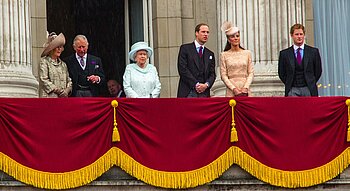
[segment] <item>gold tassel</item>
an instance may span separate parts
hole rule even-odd
[[[234,114],[234,108],[236,104],[236,101],[233,99],[232,98],[229,102],[230,107],[231,105],[232,111],[232,120],[231,127],[232,125],[231,132],[231,142],[238,142],[238,136],[237,131],[235,127]]]
[[[347,142],[350,142],[350,99],[348,99],[346,100],[346,104],[348,107],[348,122],[347,137]]]
[[[117,128],[115,126],[113,129],[112,142],[120,142],[120,136]]]
[[[117,127],[116,116],[116,107],[118,107],[118,102],[115,100],[114,99],[111,103],[111,104],[114,109],[114,124],[113,122],[114,126],[112,136],[112,142],[120,142],[120,137],[119,132]]]
[[[231,142],[238,142],[238,138],[237,131],[234,127],[232,128],[231,129]]]

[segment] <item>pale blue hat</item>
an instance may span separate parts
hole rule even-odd
[[[146,42],[138,42],[134,43],[131,47],[131,49],[128,55],[130,60],[135,61],[135,57],[137,52],[140,50],[145,50],[147,52],[148,58],[152,56],[153,52],[152,48],[150,48]]]

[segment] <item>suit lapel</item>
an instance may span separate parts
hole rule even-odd
[[[89,73],[93,72],[93,68],[94,69],[93,67],[95,66],[91,66],[93,65],[89,63],[92,63],[91,59],[89,55],[87,55],[86,67],[85,70],[86,68],[89,72]]]
[[[306,70],[308,64],[309,54],[308,54],[310,49],[309,48],[307,45],[304,45],[304,47],[303,58],[302,58],[304,65],[304,70]]]
[[[209,62],[209,58],[208,51],[207,52],[205,47],[203,50],[203,56],[204,64],[205,68],[204,66],[205,70],[204,69],[205,75],[208,67]]]
[[[193,56],[193,61],[194,59],[195,64],[197,67],[198,70],[199,68],[199,60],[197,54],[198,56],[198,53],[194,42],[193,41],[192,46],[190,50],[191,51],[190,54],[191,55]]]
[[[290,66],[291,66],[293,71],[295,70],[295,66],[296,60],[293,46],[291,46],[288,51],[289,61]]]
[[[71,61],[73,62],[70,62],[74,65],[72,67],[74,68],[75,72],[73,73],[78,73],[80,65],[80,64],[77,59],[76,60],[75,54],[71,57]]]

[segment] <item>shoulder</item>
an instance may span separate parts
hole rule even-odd
[[[194,46],[194,42],[192,42],[183,44],[181,45],[185,47],[191,46]]]
[[[49,59],[46,55],[45,57],[41,57],[40,60],[40,65],[48,65],[49,61]]]
[[[220,53],[220,57],[223,58],[224,58],[230,53],[228,51],[224,51]]]
[[[251,55],[251,51],[247,49],[246,49],[242,51],[244,52],[242,53],[249,55]]]
[[[180,48],[181,49],[186,49],[195,47],[195,46],[193,42],[189,43],[186,43],[181,45]]]
[[[99,57],[89,54],[87,55],[88,59],[97,60],[101,60]]]
[[[147,67],[154,71],[156,71],[156,67],[152,64],[147,64]]]
[[[65,61],[61,59],[60,60],[61,64],[65,67],[67,67],[67,65]]]
[[[134,63],[129,63],[131,64],[127,64],[125,70],[130,70],[134,69],[136,64]]]
[[[75,54],[73,54],[69,56],[62,59],[62,60],[66,62],[66,64],[68,64],[72,62],[75,58]]]
[[[39,59],[43,62],[48,60],[48,57],[46,56],[42,57]]]
[[[286,54],[288,52],[293,50],[293,46],[289,47],[280,51],[280,54]]]
[[[208,53],[213,54],[215,53],[212,51],[207,47],[205,47],[206,51],[208,51]]]
[[[305,49],[306,50],[317,51],[318,52],[319,51],[318,48],[310,46],[305,44],[304,50]]]

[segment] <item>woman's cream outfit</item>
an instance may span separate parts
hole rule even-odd
[[[70,93],[72,88],[72,84],[71,79],[69,76],[68,70],[66,64],[61,59],[57,59],[57,61],[53,60],[50,56],[46,56],[41,58],[39,74],[40,78],[40,81],[42,85],[41,92],[41,97],[53,97],[57,98],[59,96],[53,92],[55,88],[59,88],[67,91],[67,93]]]
[[[252,62],[251,53],[249,50],[245,50],[235,51],[230,50],[220,53],[220,66],[221,78],[226,86],[226,97],[234,97],[233,88],[248,88],[248,95],[251,95],[250,88],[253,78],[254,74],[254,70]]]

